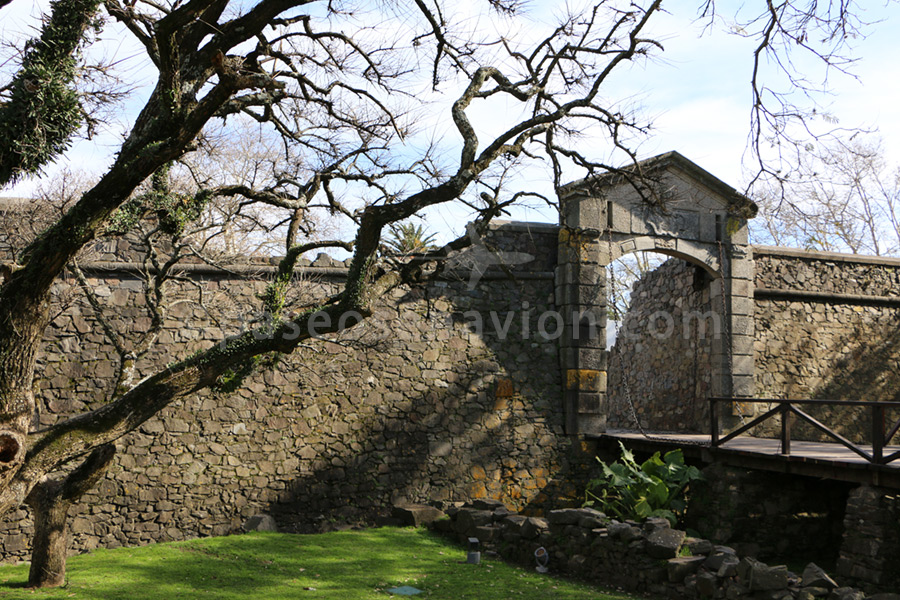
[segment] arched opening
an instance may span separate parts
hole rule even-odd
[[[724,332],[723,306],[719,282],[705,265],[696,260],[688,261],[667,252],[644,256],[624,255],[607,266],[608,288],[611,320],[618,319],[615,341],[609,346],[607,398],[609,428],[649,431],[703,432],[708,426],[707,399],[712,393],[719,360],[717,344]]]

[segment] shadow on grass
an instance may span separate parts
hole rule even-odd
[[[0,568],[0,598],[90,598],[99,600],[196,598],[201,599],[246,599],[305,598],[353,600],[388,598],[387,588],[408,584],[423,590],[425,598],[497,600],[510,597],[538,600],[549,596],[561,599],[606,599],[611,597],[591,588],[542,576],[503,564],[487,562],[479,566],[462,564],[465,551],[425,532],[408,529],[380,529],[361,532],[340,532],[318,535],[254,534],[97,552],[70,560],[68,586],[59,589],[34,591],[21,588],[21,581],[27,578],[27,566]]]

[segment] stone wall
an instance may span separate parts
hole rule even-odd
[[[897,565],[900,560],[900,497],[895,491],[869,486],[861,486],[851,492],[847,504],[845,520],[846,532],[837,564],[837,573],[848,580],[870,588],[891,591],[900,590],[900,570]]]
[[[900,260],[760,247],[754,249],[755,279],[753,332],[756,397],[781,399],[900,400],[900,282]],[[611,427],[636,428],[627,399],[630,395],[643,426],[648,429],[707,432],[708,397],[716,370],[710,366],[710,349],[716,330],[708,325],[706,338],[698,336],[695,319],[693,328],[683,326],[684,316],[723,312],[709,298],[709,282],[695,268],[681,261],[669,261],[636,283],[624,329],[611,352],[609,382]],[[871,441],[871,410],[867,408],[805,406],[804,410],[855,442]],[[797,439],[824,440],[825,436],[796,419],[791,436]],[[751,431],[754,435],[779,436],[781,422],[775,417]],[[900,418],[900,409],[887,409],[888,428]],[[764,411],[766,405],[744,405],[738,409]]]
[[[284,530],[310,531],[337,521],[369,521],[400,501],[455,501],[492,497],[517,507],[535,507],[575,491],[566,480],[569,469],[590,457],[564,433],[557,341],[536,335],[538,314],[553,307],[556,229],[508,226],[495,230],[490,243],[501,249],[515,249],[537,257],[510,274],[493,269],[471,287],[467,270],[427,285],[397,289],[380,303],[373,318],[336,338],[314,340],[263,373],[251,377],[234,393],[203,392],[171,407],[120,441],[116,461],[105,479],[72,511],[73,550],[138,544],[235,531],[246,517],[259,512],[272,513]],[[114,352],[100,332],[86,303],[74,301],[53,321],[40,362],[42,401],[39,423],[46,425],[105,402],[116,366]],[[243,281],[197,265],[185,273],[205,291],[205,306],[186,301],[172,308],[155,352],[145,361],[145,371],[210,345],[235,331],[264,284],[268,271],[264,265],[242,270]],[[96,293],[113,308],[112,325],[123,330],[145,331],[150,321],[142,302],[143,282],[128,270],[94,270],[88,271]],[[0,551],[6,560],[27,557],[31,520],[24,508],[0,521]],[[301,291],[333,291],[343,275],[343,265],[323,256],[297,273]],[[208,307],[226,317],[224,327],[211,323]],[[63,299],[74,282],[62,279],[56,288]],[[179,292],[188,299],[192,285]]]
[[[646,430],[699,432],[708,429],[708,402],[712,374],[711,349],[713,336],[721,332],[720,310],[715,310],[710,301],[710,279],[704,270],[678,259],[671,259],[636,282],[631,294],[631,304],[610,353],[609,384],[609,427],[614,428],[637,429],[634,412]]]
[[[794,573],[784,566],[770,566],[729,546],[717,545],[706,539],[688,537],[685,531],[672,528],[666,519],[652,518],[643,523],[615,521],[599,511],[588,508],[551,510],[544,519],[510,513],[509,508],[497,503],[477,501],[470,505],[448,511],[449,519],[435,521],[433,527],[464,542],[470,537],[478,538],[483,549],[528,567],[534,567],[536,551],[546,557],[546,567],[552,574],[562,574],[654,598],[679,599],[813,600],[818,597],[833,600],[898,600],[896,593],[870,597],[858,589],[840,585],[815,563],[809,563]]]
[[[844,530],[844,509],[853,484],[800,476],[731,467],[713,463],[702,470],[705,479],[691,483],[686,526],[702,536],[736,548],[740,552],[768,561],[797,563],[800,559],[831,568],[835,566]]]
[[[900,400],[900,327],[900,260],[762,247],[754,250],[756,269],[755,336],[757,395],[762,398],[813,398],[851,400]],[[871,410],[861,408],[822,408],[807,406],[805,410],[843,435],[857,442],[869,442],[871,437]],[[799,439],[822,439],[819,433],[798,422],[792,435]],[[888,425],[900,418],[900,410],[887,410]],[[779,426],[774,421],[769,429]]]

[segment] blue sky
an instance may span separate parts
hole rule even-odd
[[[637,101],[654,120],[654,133],[640,144],[640,155],[646,157],[675,149],[730,184],[740,188],[747,177],[742,169],[749,119],[750,93],[749,85],[751,41],[723,33],[721,26],[701,36],[702,26],[694,21],[699,0],[676,0],[665,4],[670,12],[652,24],[650,33],[664,42],[665,50],[659,58],[623,71],[613,82],[612,95]],[[868,38],[855,43],[860,62],[853,68],[860,81],[841,75],[829,79],[833,95],[822,100],[842,126],[879,128],[890,163],[900,163],[900,120],[896,107],[900,92],[900,74],[894,60],[900,53],[900,41],[894,32],[900,19],[900,4],[875,1],[867,3],[867,21],[885,21],[870,28]],[[104,134],[92,142],[78,142],[60,164],[99,172],[110,160],[128,124],[127,119],[110,122]],[[26,31],[35,24],[33,17],[48,3],[44,0],[15,0],[0,13],[0,33],[6,41],[12,31]],[[113,28],[104,33],[106,54],[124,60],[124,64],[141,82],[152,83],[153,73],[128,58],[140,52],[132,42],[119,40]],[[442,211],[429,216],[433,229],[444,229],[466,217],[458,211]],[[503,108],[487,107],[473,111],[487,128],[496,122]],[[536,0],[531,3],[532,17],[538,22],[558,6]],[[2,195],[27,195],[35,188],[36,180],[27,180],[12,188],[2,189]],[[515,219],[555,220],[550,211],[522,211],[514,214]],[[547,191],[542,172],[525,173],[526,184]],[[446,120],[434,122],[432,129],[452,139],[455,132]],[[136,111],[147,91],[139,90],[127,106]],[[459,2],[457,10],[465,10],[466,2]],[[720,11],[726,3],[719,1]]]
[[[756,42],[725,33],[720,29],[700,37],[697,24],[691,23],[690,8],[665,20],[660,28],[663,37],[670,35],[664,55],[665,64],[648,65],[642,82],[649,109],[657,115],[657,133],[643,148],[650,155],[672,149],[677,150],[724,180],[738,187],[743,182],[742,161],[747,136],[750,102],[750,54]],[[896,108],[900,93],[900,71],[894,59],[900,52],[900,43],[895,33],[900,17],[900,6],[896,3],[884,4],[877,0],[866,3],[866,20],[882,22],[867,29],[869,36],[853,44],[860,59],[852,69],[860,80],[836,73],[830,78],[831,96],[822,96],[821,101],[842,126],[876,128],[880,130],[892,163],[900,162],[900,117]],[[672,4],[689,7],[695,2],[680,1]],[[812,60],[802,63],[817,68]],[[719,2],[720,9],[727,3]]]

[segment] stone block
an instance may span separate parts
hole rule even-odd
[[[553,526],[572,525],[577,524],[581,517],[583,516],[579,510],[580,509],[556,509],[548,512],[547,519],[549,525]]]
[[[375,525],[378,527],[402,527],[404,525],[400,519],[382,515],[378,515],[375,520]],[[447,520],[435,524],[435,529],[442,532],[453,532],[452,521]]]
[[[714,246],[698,243],[692,240],[676,239],[675,249],[680,253],[691,257],[705,265],[711,270],[715,272],[719,272],[719,262],[717,250]]]
[[[620,540],[624,542],[630,542],[642,538],[641,530],[637,527],[626,523],[612,522],[607,527],[610,538]]]
[[[607,223],[611,223],[613,231],[617,233],[630,233],[631,229],[632,214],[629,206],[624,205],[611,201],[608,205],[608,209],[611,213]]]
[[[607,327],[608,317],[608,312],[605,295],[601,304],[574,304],[569,307],[570,311],[568,318],[564,315],[564,324],[578,324],[580,332],[589,331],[598,331]]]
[[[248,518],[242,525],[242,529],[246,532],[256,531],[273,532],[278,532],[278,528],[276,522],[270,515],[264,514],[258,514]]]
[[[601,371],[606,371],[608,366],[608,353],[605,349],[584,347],[567,347],[562,349],[563,362],[564,368],[583,369],[591,369]]]
[[[741,336],[754,337],[755,327],[754,319],[744,316],[734,315],[731,324],[731,332],[732,336]]]
[[[564,347],[570,347],[589,348],[599,350],[605,350],[605,327],[597,325],[593,326],[583,326],[573,327],[571,323],[566,323],[563,328],[563,333],[559,340],[559,344]],[[587,325],[583,323],[580,325]]]
[[[719,568],[716,573],[717,577],[726,579],[728,578],[732,578],[737,575],[740,560],[735,556],[730,557],[726,557]]]
[[[573,575],[582,574],[585,570],[586,565],[588,561],[587,557],[577,554],[571,557],[567,562],[567,572]]]
[[[528,518],[523,515],[519,515],[513,514],[514,515],[509,515],[503,518],[501,522],[501,527],[510,532],[518,532],[521,530]]]
[[[740,354],[736,354],[732,356],[732,372],[736,375],[754,375],[755,371],[755,359],[754,355]]]
[[[753,376],[737,375],[733,377],[732,390],[732,395],[739,397],[753,397],[755,394],[755,381]]]
[[[495,511],[499,509],[507,509],[506,505],[501,500],[489,498],[475,499],[471,504],[471,507],[477,510],[486,510]]]
[[[820,567],[814,563],[809,563],[804,569],[801,578],[801,585],[804,587],[815,587],[827,589],[829,591],[838,587],[838,584]]]
[[[475,529],[473,537],[475,537],[482,543],[488,543],[493,541],[498,537],[499,527],[489,525],[476,527]]]
[[[696,589],[701,598],[716,598],[720,589],[718,581],[714,573],[706,572],[701,572],[697,574],[696,585]]]
[[[454,523],[449,519],[440,519],[433,522],[431,525],[435,530],[441,533],[446,534],[454,533]],[[376,518],[376,524],[378,524],[378,520]],[[390,525],[393,526],[400,526],[399,525]]]
[[[713,550],[713,544],[708,540],[689,537],[685,539],[683,546],[684,545],[690,551],[693,556],[710,554]]]
[[[577,429],[575,433],[583,435],[596,435],[604,433],[607,427],[607,414],[578,414],[576,424]]]
[[[749,280],[739,279],[729,279],[730,294],[734,296],[753,297],[753,294],[755,287],[753,282]]]
[[[605,394],[597,392],[565,391],[566,396],[570,395],[575,396],[574,401],[575,409],[579,415],[585,415],[602,414],[605,404]]]
[[[566,370],[565,374],[566,378],[566,390],[578,392],[606,392],[606,372],[589,369],[570,368]],[[597,411],[588,411],[592,413]]]
[[[741,560],[737,568],[737,574],[745,585],[752,591],[759,591],[780,590],[785,589],[789,586],[788,572],[785,566],[770,566],[755,559],[747,557]]]
[[[736,316],[751,316],[755,314],[755,300],[751,297],[737,296],[731,298],[731,313]]]
[[[648,535],[658,530],[671,528],[671,524],[667,519],[660,517],[650,517],[643,522],[643,532]]]
[[[699,556],[693,556],[689,557],[678,557],[667,560],[667,569],[668,581],[674,583],[682,582],[689,576],[697,572],[700,566],[704,563],[705,557]]]
[[[537,517],[529,517],[523,522],[520,530],[520,534],[523,539],[534,539],[545,533],[549,530],[549,522],[545,519]]]
[[[403,526],[420,527],[431,523],[445,516],[444,512],[432,506],[418,504],[412,504],[408,505],[399,505],[392,507],[391,517],[399,520]]]
[[[606,269],[598,264],[588,263],[571,263],[557,267],[557,282],[563,284],[605,287],[606,279]]]
[[[711,571],[717,571],[725,561],[737,558],[734,550],[728,547],[722,546],[715,546],[714,551],[705,559],[704,566]]]
[[[842,587],[831,590],[827,600],[864,600],[867,595],[863,592],[854,588],[848,587]]]
[[[731,234],[730,238],[733,245],[746,245],[749,241],[749,234],[747,225],[745,220],[742,219],[739,228]],[[733,218],[733,216],[729,221]]]
[[[700,213],[699,218],[699,241],[711,243],[715,243],[717,240],[716,221],[716,214],[706,212],[708,213]]]
[[[437,440],[435,441],[429,442],[429,455],[435,457],[445,457],[451,455],[453,446],[451,442],[446,440]]]
[[[607,303],[606,286],[597,284],[570,284],[566,292],[564,292],[564,303],[569,306],[600,307],[605,307]],[[567,322],[571,320],[571,315],[565,315]],[[596,320],[599,325],[603,325]]]
[[[752,260],[748,257],[746,257],[737,259],[737,258],[731,260],[731,271],[730,275],[732,278],[739,279],[753,280],[755,273],[755,266]]]
[[[592,530],[605,527],[609,520],[601,513],[602,516],[582,516],[578,523],[579,527]]]
[[[494,522],[500,522],[508,516],[514,514],[511,510],[504,505],[493,510],[493,518]]]
[[[473,508],[462,508],[456,515],[457,530],[465,535],[472,535],[477,527],[489,525],[493,522],[493,515],[492,511],[486,510],[480,510]]]
[[[602,229],[606,227],[606,201],[599,198],[591,196],[569,196],[564,202],[563,206],[564,214],[564,221],[567,227],[574,228],[587,228]]]
[[[580,263],[599,264],[600,254],[599,230],[564,227],[559,230],[558,260],[559,264]]]
[[[754,337],[731,332],[732,354],[746,354],[748,355],[753,353],[754,343]]]
[[[663,559],[675,558],[686,536],[684,531],[668,528],[663,529],[659,529],[648,535],[646,542],[646,550],[648,555],[654,558]]]

